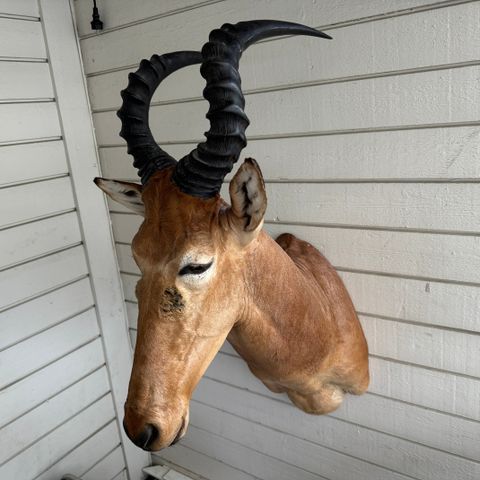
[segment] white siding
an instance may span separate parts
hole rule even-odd
[[[67,78],[76,88],[81,87],[75,114],[81,131],[81,101],[87,116],[86,129],[91,129],[81,70],[74,71],[65,62],[62,74],[55,67],[59,57],[53,44],[61,43],[63,50],[80,65],[69,3],[31,0],[0,0],[0,168],[2,172],[0,188],[0,479],[55,480],[67,473],[93,478],[112,479],[127,468],[115,405],[115,380],[106,347],[111,331],[105,328],[101,309],[102,295],[96,288],[95,272],[89,264],[92,258],[79,191],[85,190],[78,175],[69,119],[62,82]],[[58,26],[52,31],[52,5],[57,21],[67,17],[66,30]],[[93,156],[82,160],[96,165],[94,141],[90,139]],[[103,199],[96,195],[97,209],[104,207]],[[123,350],[128,365],[131,350],[127,348]],[[126,329],[118,327],[127,343]],[[139,470],[130,479],[141,477]],[[112,258],[113,272],[117,266]]]
[[[348,400],[335,414],[313,418],[293,408],[285,397],[268,392],[227,344],[222,348],[193,396],[190,431],[179,444],[160,453],[161,457],[213,480],[236,479],[452,479],[473,480],[480,477],[480,322],[478,313],[480,301],[480,180],[480,98],[478,82],[480,71],[480,1],[295,1],[144,1],[133,10],[126,0],[104,0],[101,11],[106,29],[97,35],[88,32],[90,1],[76,1],[79,33],[103,172],[109,178],[137,179],[119,132],[120,124],[114,113],[121,103],[119,92],[127,84],[127,75],[143,57],[181,49],[200,49],[210,30],[224,23],[257,18],[274,18],[301,22],[327,31],[335,38],[330,42],[301,37],[275,39],[251,47],[242,58],[241,71],[250,124],[245,155],[258,159],[266,178],[269,202],[265,229],[274,236],[287,230],[317,246],[337,268],[351,293],[369,342],[372,380],[368,394]],[[188,67],[167,79],[154,96],[150,118],[155,136],[176,157],[190,151],[208,127],[198,67]],[[117,204],[109,203],[133,342],[135,338],[137,308],[134,290],[139,274],[130,252],[130,242],[141,220]]]

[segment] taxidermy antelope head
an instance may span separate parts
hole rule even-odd
[[[195,387],[226,338],[246,362],[253,373],[273,392],[285,392],[296,406],[308,413],[323,414],[336,409],[342,401],[345,392],[360,394],[366,390],[369,379],[366,341],[350,298],[335,270],[315,248],[289,234],[282,234],[275,242],[262,229],[267,201],[262,173],[254,159],[246,159],[230,182],[230,206],[218,195],[224,178],[232,169],[246,143],[245,130],[250,122],[245,114],[238,65],[242,51],[258,40],[277,35],[298,34],[329,38],[326,34],[302,25],[285,22],[261,20],[224,25],[211,33],[201,52],[177,52],[142,60],[138,71],[130,74],[128,87],[122,93],[123,105],[118,113],[123,125],[120,135],[125,138],[141,178],[141,184],[95,178],[96,184],[112,198],[145,218],[132,243],[133,255],[142,275],[135,289],[139,304],[138,333],[124,419],[125,430],[134,443],[146,450],[157,450],[177,442],[187,430],[190,397]],[[211,106],[207,114],[211,126],[204,141],[178,163],[155,143],[148,124],[148,113],[153,93],[163,79],[181,67],[201,63],[201,74],[206,80],[204,95]]]

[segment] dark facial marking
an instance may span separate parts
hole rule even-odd
[[[252,219],[252,216],[247,213],[248,211],[249,206],[253,203],[251,197],[250,199],[247,184],[252,180],[252,176],[251,176],[242,184],[241,188],[244,195],[243,213],[245,217],[245,224],[244,229],[248,228]]]
[[[184,303],[183,298],[178,290],[174,287],[170,287],[165,289],[161,305],[161,310],[166,313],[170,313],[176,311],[180,311],[184,308],[185,304]]]

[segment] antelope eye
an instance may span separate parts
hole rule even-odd
[[[213,260],[206,264],[189,264],[185,266],[180,270],[178,274],[179,276],[190,275],[199,275],[203,273],[209,269],[213,263]]]

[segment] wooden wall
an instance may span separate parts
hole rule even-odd
[[[127,369],[130,357],[128,335],[121,322],[124,318],[118,305],[106,305],[116,292],[120,303],[122,297],[111,247],[106,208],[102,197],[91,186],[91,172],[97,169],[96,154],[81,66],[69,3],[62,0],[0,0],[0,377],[0,479],[58,480],[66,473],[78,474],[85,480],[127,479],[127,466],[134,466],[129,446],[124,451],[116,413],[123,381],[128,379],[128,372],[116,373],[117,368]],[[90,201],[100,217],[104,211],[104,226],[96,227],[98,241],[93,246],[90,222],[84,215]],[[102,274],[109,278],[109,293],[100,287]],[[116,342],[116,352],[125,357],[112,360],[112,339]],[[129,478],[141,478],[139,467]],[[95,262],[98,254],[104,258],[103,262]],[[88,186],[82,177],[88,175]],[[111,321],[118,322],[112,329]]]
[[[77,23],[103,172],[106,177],[124,179],[137,178],[118,132],[121,125],[115,115],[128,74],[144,56],[182,49],[200,49],[210,30],[226,22],[258,18],[271,18],[302,22],[331,33],[333,41],[296,37],[261,42],[246,52],[240,65],[249,118],[249,143],[243,154],[258,159],[266,178],[269,202],[265,227],[273,236],[288,230],[318,247],[338,269],[352,296],[368,338],[372,377],[370,392],[359,398],[349,398],[337,412],[323,417],[311,417],[293,408],[284,397],[269,393],[255,378],[227,344],[219,353],[195,393],[191,408],[191,424],[186,439],[159,455],[214,480],[237,479],[473,480],[480,478],[480,253],[480,85],[480,3],[476,1],[394,0],[297,0],[150,1],[102,0],[101,13],[106,29],[98,35],[89,32],[90,1],[76,0]],[[190,151],[208,127],[198,67],[187,68],[167,79],[155,95],[150,117],[156,139],[177,157]],[[130,254],[130,241],[141,220],[112,203],[111,214],[132,333],[135,337],[137,307],[133,290],[139,274]]]

